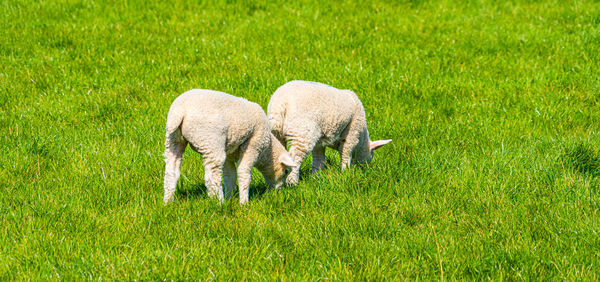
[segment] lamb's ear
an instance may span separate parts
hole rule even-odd
[[[370,144],[370,150],[372,151],[377,149],[391,142],[392,140],[390,139],[388,140],[383,140],[371,141]]]
[[[279,160],[283,165],[290,167],[294,167],[295,165],[291,157],[290,157],[288,153],[280,155]]]

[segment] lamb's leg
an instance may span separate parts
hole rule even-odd
[[[352,159],[352,153],[358,142],[358,138],[350,137],[351,138],[346,138],[346,140],[340,144],[338,151],[339,151],[341,162],[341,169],[343,170],[350,167],[350,166]]]
[[[187,142],[181,138],[171,138],[169,136],[166,142],[166,146],[164,155],[166,164],[165,166],[164,189],[164,202],[167,203],[173,200],[173,196],[175,192],[178,179],[180,175],[180,168],[182,160],[182,156],[184,152],[187,145]]]
[[[224,201],[223,189],[221,184],[222,180],[222,174],[226,159],[225,152],[213,152],[213,154],[208,155],[204,155],[205,177],[205,184],[207,188],[207,193],[209,197],[216,197],[220,202]]]
[[[321,170],[324,166],[326,158],[325,155],[325,147],[321,146],[315,146],[312,152],[313,163],[312,164],[312,173]]]
[[[225,198],[229,198],[233,195],[235,188],[237,175],[236,171],[235,162],[233,159],[227,159],[225,163],[223,174],[225,190]]]
[[[251,180],[251,171],[256,157],[251,155],[249,156],[243,156],[240,160],[238,165],[237,170],[239,189],[239,200],[240,204],[244,204],[248,201],[249,197],[249,191]]]
[[[295,165],[292,169],[286,180],[288,185],[294,185],[298,182],[299,178],[300,167],[302,162],[307,155],[312,151],[316,144],[316,140],[299,139],[294,139],[290,142],[291,144],[289,152],[293,160]],[[311,136],[309,133],[307,136]]]

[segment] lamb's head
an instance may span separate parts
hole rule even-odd
[[[262,163],[257,167],[261,172],[268,186],[280,189],[284,183],[294,164],[293,160],[282,144],[277,139],[273,134],[270,134],[270,147],[263,154],[260,161]]]
[[[387,140],[383,140],[371,141],[369,138],[365,141],[361,142],[354,152],[353,161],[351,162],[361,164],[367,164],[371,162],[373,158],[375,150],[391,142],[391,139]]]

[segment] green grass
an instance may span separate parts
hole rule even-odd
[[[306,1],[290,2],[160,1],[9,1],[0,1],[0,185],[0,279],[186,279],[359,279],[364,280],[397,279],[600,279],[600,8],[597,1],[356,1],[328,3]],[[187,151],[174,205],[162,206],[164,124],[169,105],[177,95],[192,88],[214,89],[245,97],[265,107],[274,89],[292,79],[313,80],[356,91],[364,103],[372,138],[395,140],[377,152],[373,164],[340,172],[337,153],[328,152],[329,166],[317,176],[308,176],[310,157],[303,165],[304,180],[296,187],[266,192],[260,174],[254,173],[250,204],[240,207],[235,199],[219,205],[206,197],[200,155]]]

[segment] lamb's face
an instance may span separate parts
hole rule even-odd
[[[274,163],[273,170],[273,174],[268,177],[265,174],[265,180],[269,186],[275,187],[276,189],[280,189],[285,183],[287,177],[291,171],[291,166],[286,165],[281,162],[282,161],[277,161],[279,162]],[[286,152],[287,157],[291,161],[291,158],[287,154]]]
[[[272,187],[274,186],[276,189],[280,189],[285,183],[287,177],[291,171],[294,163],[291,157],[280,142],[272,135],[271,145],[272,147],[270,151],[271,153],[270,162],[268,171],[263,172],[266,184]]]
[[[352,162],[355,164],[368,164],[372,161],[374,154],[374,152],[367,146],[363,147],[365,148],[359,148],[355,151],[353,155]]]

